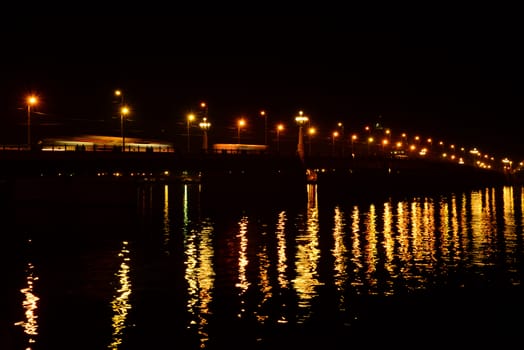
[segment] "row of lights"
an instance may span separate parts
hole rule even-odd
[[[122,151],[125,151],[125,118],[130,112],[130,108],[125,104],[124,95],[121,90],[115,90],[115,94],[119,99],[120,129],[122,141]],[[299,127],[297,151],[300,158],[304,159],[303,126],[309,123],[309,117],[305,116],[303,111],[299,111],[298,115],[295,117],[295,121]],[[208,120],[208,107],[205,102],[201,102],[200,106],[203,111],[203,116],[199,126],[203,132],[203,149],[208,149],[208,141],[207,132],[212,125]],[[27,97],[27,139],[28,146],[30,149],[32,144],[31,137],[31,109],[38,103],[38,99],[36,95],[31,95]],[[190,130],[191,124],[197,117],[191,112],[187,117],[187,150],[190,151]],[[237,143],[241,144],[241,130],[246,124],[246,119],[240,118],[237,124]],[[264,141],[267,146],[267,113],[263,110],[259,113],[264,119]],[[277,144],[277,151],[279,151],[280,146],[279,142],[280,134],[284,129],[284,125],[280,123],[276,126]],[[333,151],[334,153],[335,140],[340,135],[338,131],[333,131],[332,138]],[[316,132],[316,128],[309,128],[308,133],[310,136]],[[351,140],[352,144],[357,139],[357,135],[352,135]],[[365,129],[368,133],[372,133],[370,127],[366,125]],[[388,137],[391,135],[390,130],[386,128],[385,132]],[[370,135],[368,139],[368,143],[373,143],[373,139]],[[337,126],[343,130],[343,124],[339,122]],[[388,141],[386,139],[381,143],[385,146]],[[402,134],[403,139],[407,138],[406,134]],[[420,140],[417,135],[414,140]],[[506,159],[504,161],[506,164],[510,161]],[[427,142],[431,142],[430,138]]]

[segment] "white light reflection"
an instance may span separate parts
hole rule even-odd
[[[487,213],[484,209],[482,195],[481,191],[471,192],[471,238],[469,242],[472,248],[470,256],[472,264],[481,266],[485,263],[483,250],[489,248],[489,246],[485,244],[485,239],[484,235],[491,232],[490,231],[486,232],[483,226],[486,222],[483,218]]]
[[[308,319],[311,313],[311,300],[317,296],[316,287],[322,284],[318,278],[318,263],[320,256],[318,236],[319,229],[317,199],[317,188],[315,184],[307,184],[308,197],[307,222],[307,229],[301,228],[298,229],[296,240],[296,277],[293,281],[294,288],[297,293],[298,299],[298,308],[303,312],[302,315],[298,315],[298,323],[303,323]]]
[[[524,206],[524,192],[521,187],[520,191],[517,192],[517,194],[520,194],[520,198],[515,198],[515,201],[516,203],[519,207],[521,211],[523,210]],[[520,223],[519,221],[519,226],[524,226],[524,214],[523,216],[521,212]]]
[[[345,227],[346,225],[344,213],[338,205],[334,209],[334,226],[333,231],[334,245],[333,249],[334,265],[334,282],[338,293],[339,303],[339,308],[343,311],[345,307],[344,297],[345,293],[345,286],[348,281],[348,257],[346,244],[344,238]]]
[[[353,266],[354,278],[351,283],[353,287],[354,287],[358,294],[363,294],[364,290],[362,289],[364,284],[363,273],[363,260],[362,244],[361,240],[363,235],[360,229],[360,211],[358,206],[354,206],[351,216],[352,225],[351,242],[352,242],[351,249],[351,253]]]
[[[264,311],[266,304],[270,301],[273,295],[269,275],[270,260],[269,259],[267,246],[268,245],[264,244],[260,252],[257,253],[259,264],[258,285],[262,296],[261,301],[258,303],[257,308],[258,309],[255,314],[256,319],[259,323],[264,324],[269,317],[268,313]]]
[[[189,224],[189,188],[187,184],[184,184],[183,189],[183,221],[185,233],[189,233],[187,232]]]
[[[520,285],[521,281],[518,272],[520,270],[515,267],[515,262],[519,261],[518,253],[519,249],[519,236],[515,233],[518,232],[516,219],[515,198],[513,187],[507,185],[503,190],[503,202],[504,206],[503,208],[504,240],[503,245],[505,249],[506,263],[511,274],[512,284],[515,285]]]
[[[287,219],[285,211],[279,213],[278,217],[277,230],[277,240],[278,262],[277,266],[278,274],[278,281],[280,289],[286,289],[288,286],[288,280],[286,271],[288,267],[286,254],[287,250],[286,241],[286,237],[285,232]]]
[[[369,287],[368,293],[373,294],[377,293],[377,276],[376,276],[378,260],[377,241],[377,223],[376,208],[374,204],[371,204],[368,212],[364,218],[365,234],[364,253],[365,279]]]
[[[395,275],[394,252],[395,246],[395,242],[393,238],[393,217],[392,206],[390,202],[386,202],[384,205],[384,210],[382,218],[383,222],[383,237],[384,259],[384,267],[386,271],[388,271],[388,278],[385,278],[383,282],[388,285],[387,290],[384,290],[385,294],[393,294],[394,290],[393,281],[389,277]]]
[[[111,302],[111,306],[113,311],[112,324],[112,339],[108,349],[116,350],[123,343],[123,333],[126,328],[126,321],[129,311],[132,307],[129,299],[131,292],[132,294],[130,275],[129,277],[130,267],[129,263],[130,261],[130,252],[128,249],[128,241],[122,241],[122,247],[118,255],[121,260],[121,263],[118,272],[115,274],[117,278],[117,286]]]
[[[278,216],[276,236],[277,242],[277,270],[278,276],[277,278],[280,291],[283,291],[287,289],[289,284],[288,282],[287,271],[288,267],[286,253],[287,255],[286,234],[286,224],[287,220],[286,211],[281,211]],[[283,310],[279,317],[277,321],[279,323],[288,323],[285,310]]]
[[[450,236],[451,232],[452,223],[449,218],[451,214],[449,204],[447,200],[441,200],[438,207],[438,215],[441,219],[440,221],[440,225],[437,229],[441,234],[441,254],[444,261],[450,262],[450,258],[454,248],[453,245],[453,236]]]
[[[213,261],[214,253],[212,237],[213,233],[213,226],[206,221],[203,221],[201,230],[189,230],[184,240],[184,244],[186,260],[185,278],[188,285],[188,291],[187,310],[190,316],[188,328],[195,328],[200,342],[200,348],[205,348],[209,340],[208,327],[208,319],[211,314],[210,305],[212,301],[215,276]]]
[[[461,223],[460,221],[458,201],[456,195],[453,195],[450,202],[450,207],[448,211],[449,212],[448,216],[442,216],[441,222],[449,218],[450,224],[449,230],[448,231],[450,236],[449,240],[450,240],[449,248],[450,246],[449,259],[451,260],[459,258],[463,253],[460,238],[460,227]],[[445,213],[441,214],[444,215]]]
[[[423,238],[421,250],[424,252],[424,259],[427,271],[436,269],[435,265],[437,261],[436,254],[437,250],[441,248],[437,246],[435,231],[436,233],[435,220],[435,205],[433,200],[428,199],[424,201],[422,208],[422,238]]]
[[[169,255],[169,250],[170,232],[171,228],[169,214],[169,185],[165,184],[164,186],[164,190],[163,223],[163,235],[164,239],[163,242],[165,250],[164,249],[165,253]]]
[[[399,273],[404,279],[408,274],[411,258],[410,242],[409,217],[409,206],[408,202],[402,202],[397,203],[397,225],[398,237],[399,251],[398,253],[400,262],[399,263],[400,269]]]
[[[247,292],[249,285],[246,272],[249,261],[247,253],[248,243],[247,233],[248,231],[248,218],[244,216],[241,219],[239,223],[239,234],[236,236],[240,239],[239,246],[238,276],[239,280],[236,285],[240,290],[239,294],[241,306],[240,312],[238,315],[239,318],[243,317],[244,313],[246,312],[245,305],[244,294]]]
[[[24,310],[25,320],[16,322],[15,325],[23,327],[24,332],[27,336],[27,341],[28,345],[25,350],[31,350],[32,344],[36,343],[36,338],[38,334],[38,321],[37,323],[38,316],[37,314],[39,298],[34,291],[35,283],[39,278],[35,274],[34,270],[35,268],[33,264],[29,262],[26,268],[26,278],[27,286],[19,291],[25,296],[22,305]]]

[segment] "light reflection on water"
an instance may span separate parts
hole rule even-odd
[[[121,262],[118,271],[115,275],[117,279],[115,285],[114,293],[111,302],[111,307],[113,311],[112,322],[112,339],[108,349],[116,350],[119,349],[123,341],[124,331],[128,326],[127,322],[128,315],[132,307],[130,300],[130,296],[132,292],[132,285],[130,275],[130,252],[128,249],[128,242],[124,241],[122,244],[122,248],[118,254],[118,258]]]
[[[296,253],[294,258],[295,264],[295,277],[292,283],[292,289],[296,292],[298,300],[297,304],[299,309],[296,322],[301,323],[305,322],[309,318],[311,311],[311,302],[317,295],[316,289],[320,284],[318,267],[320,256],[318,210],[316,198],[316,186],[312,185],[308,185],[308,205],[305,220],[300,220],[297,224],[297,229],[295,241]]]
[[[25,320],[14,323],[17,326],[21,326],[26,336],[26,350],[31,350],[34,344],[37,340],[39,324],[38,325],[39,303],[40,298],[36,295],[35,285],[39,278],[36,274],[35,267],[32,262],[28,262],[25,269],[26,275],[26,286],[20,290],[24,297],[22,304],[22,307],[24,311]]]
[[[512,187],[496,188],[438,196],[415,196],[406,198],[344,203],[332,203],[318,194],[316,185],[307,185],[307,202],[303,206],[287,207],[253,208],[241,204],[227,208],[225,203],[202,198],[199,185],[162,184],[142,191],[135,230],[124,241],[116,239],[107,248],[95,246],[82,252],[85,262],[100,255],[100,249],[112,249],[107,267],[120,266],[112,281],[113,293],[105,303],[112,309],[112,316],[101,312],[91,322],[112,325],[105,335],[97,335],[111,349],[134,349],[146,343],[152,346],[170,346],[188,338],[197,349],[209,349],[229,345],[270,347],[281,343],[282,335],[310,324],[329,325],[334,331],[316,337],[351,336],[354,325],[366,316],[366,309],[358,304],[358,297],[404,297],[415,293],[447,290],[502,289],[522,286],[524,249],[522,207],[524,200],[521,189]],[[34,266],[29,264],[23,291],[26,320],[12,323],[25,328],[26,342],[38,344],[36,336],[59,339],[61,335],[38,332],[37,313],[38,292],[34,291]],[[69,275],[71,285],[79,285],[77,299],[87,298],[82,289],[105,288],[106,279],[75,281],[87,275]],[[43,278],[38,286],[47,295],[61,292]],[[92,334],[90,329],[76,329],[78,338]]]
[[[213,291],[215,275],[213,264],[214,255],[212,238],[213,232],[213,227],[205,220],[200,221],[197,227],[192,227],[189,217],[190,206],[189,189],[189,185],[184,185],[183,190],[183,212],[185,272],[184,277],[187,283],[187,311],[189,318],[187,329],[197,334],[198,338],[199,348],[206,348],[209,339],[208,320],[212,312],[210,306],[213,296]]]

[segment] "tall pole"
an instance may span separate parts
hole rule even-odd
[[[124,121],[123,110],[121,107],[120,112],[120,126],[121,132],[122,148],[122,152],[125,152],[125,143],[124,126]]]
[[[120,110],[120,126],[121,130],[122,148],[122,152],[125,152],[125,138],[124,127],[125,117],[129,112],[129,108],[125,106],[122,106]]]
[[[345,141],[344,126],[342,122],[340,122],[339,121],[338,126],[341,130],[342,149],[342,156],[344,159],[345,153]]]
[[[281,152],[280,151],[280,130],[281,132],[284,128],[283,124],[278,124],[277,127],[277,153]]]
[[[31,139],[31,106],[36,104],[38,101],[36,96],[32,95],[27,98],[27,142],[29,150],[31,150],[32,146]]]
[[[202,120],[199,124],[199,125],[203,132],[203,137],[202,150],[207,153],[208,147],[208,138],[207,131],[210,127],[211,124],[207,121],[208,117],[208,107],[206,103],[207,102],[202,102],[201,101],[200,106],[203,110],[203,116]]]
[[[334,131],[332,135],[332,156],[334,157],[336,154],[335,145],[335,141],[336,139],[339,135],[338,131]]]
[[[30,124],[31,116],[31,104],[28,103],[27,108],[27,142],[29,150],[31,149],[31,128]]]
[[[116,96],[120,98],[119,104],[120,120],[120,126],[121,142],[122,152],[126,151],[125,150],[125,146],[124,125],[124,95],[122,91],[123,90],[118,89],[114,92],[115,96]]]
[[[267,115],[265,111],[263,109],[261,112],[260,110],[260,115],[264,117],[264,144],[267,145],[267,136],[268,132],[267,127]]]
[[[352,134],[354,135],[351,135],[351,148],[352,158],[355,158],[354,145],[355,140],[357,139],[357,135],[356,134]]]
[[[190,126],[191,122],[195,119],[194,113],[193,115],[192,113],[187,116],[187,151],[189,154],[190,150]]]
[[[297,153],[299,157],[303,162],[304,160],[304,152],[303,131],[303,125],[309,120],[307,116],[303,115],[303,111],[299,111],[299,115],[295,117],[295,121],[299,126],[298,136]]]
[[[238,121],[238,131],[237,136],[238,140],[238,144],[240,144],[240,137],[241,127],[245,125],[245,121],[243,118]]]
[[[308,154],[311,155],[312,139],[313,134],[317,133],[316,132],[316,129],[313,127],[309,127],[308,130]]]
[[[206,117],[204,117],[202,122],[199,123],[199,125],[203,132],[203,139],[202,150],[205,152],[207,152],[208,148],[208,138],[207,131],[210,127],[212,125],[208,122]]]

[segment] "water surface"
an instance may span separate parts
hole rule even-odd
[[[260,198],[247,195],[227,198],[207,196],[199,184],[153,184],[138,191],[136,206],[84,205],[80,202],[48,205],[4,204],[1,217],[2,247],[1,259],[0,349],[262,349],[357,348],[382,345],[416,348],[435,346],[471,346],[492,344],[499,346],[522,341],[520,333],[524,323],[524,300],[522,290],[524,245],[523,240],[522,189],[517,186],[494,187],[436,195],[411,195],[366,199],[332,200],[319,194],[317,186],[308,184],[306,200],[293,200],[275,194]]]

